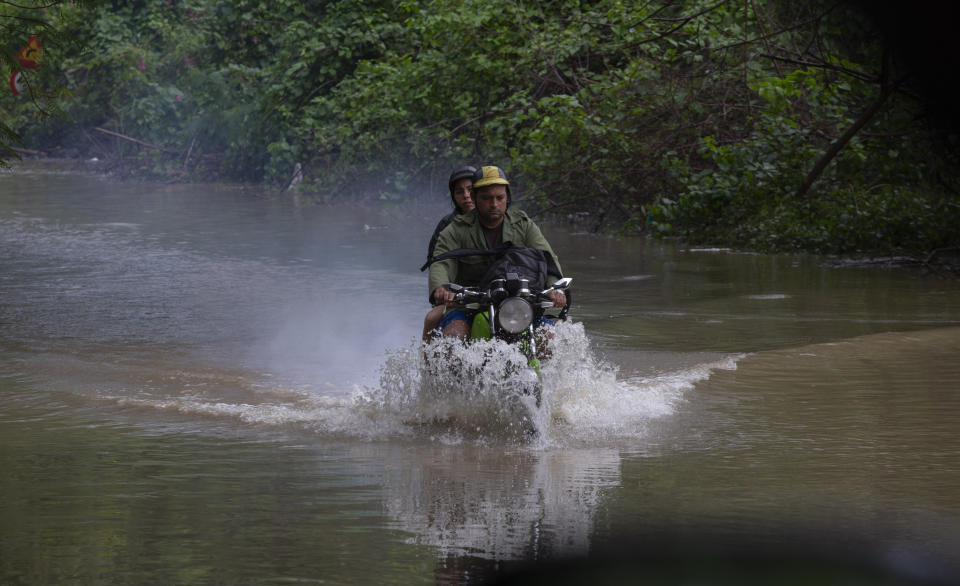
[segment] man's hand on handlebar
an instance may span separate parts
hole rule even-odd
[[[553,289],[547,292],[547,296],[553,303],[555,307],[561,308],[565,306],[566,302],[566,297],[564,293],[559,290]]]
[[[448,305],[454,301],[455,293],[442,286],[438,286],[433,293],[433,299],[435,304],[440,305]]]

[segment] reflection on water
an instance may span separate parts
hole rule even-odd
[[[536,434],[511,429],[510,385],[485,375],[476,389],[424,380],[423,354],[415,342],[425,310],[425,277],[417,272],[427,234],[449,203],[444,195],[426,210],[306,207],[238,188],[128,184],[75,175],[9,174],[0,176],[0,526],[3,583],[267,583],[320,580],[332,583],[476,583],[505,563],[581,555],[646,527],[669,527],[684,536],[707,524],[735,540],[748,530],[769,541],[790,526],[840,526],[857,535],[878,534],[932,551],[960,526],[960,438],[953,429],[960,412],[960,285],[908,272],[824,267],[817,257],[750,255],[564,232],[555,226],[543,226],[575,283],[573,323],[557,328],[554,359],[544,365],[544,407],[529,413]],[[510,355],[463,349],[458,359],[494,368]]]
[[[6,556],[1,575],[3,583],[228,583],[326,581],[337,583],[429,582],[442,576],[458,584],[485,566],[475,560],[505,561],[585,554],[589,550],[595,512],[620,482],[620,458],[615,450],[602,449],[541,452],[493,447],[371,443],[296,443],[283,434],[238,435],[221,426],[212,433],[183,433],[181,426],[160,424],[137,428],[96,420],[92,409],[68,418],[55,410],[22,401],[14,405],[24,421],[0,417],[0,439],[5,447],[0,459],[5,499],[0,504],[0,543]]]
[[[523,451],[508,452],[476,446],[462,447],[435,446],[420,452],[415,461],[401,460],[387,462],[384,482],[386,511],[402,529],[413,534],[410,543],[433,546],[441,556],[455,554],[502,560],[530,559],[583,555],[588,552],[594,516],[606,489],[618,485],[620,458],[616,451],[607,449],[554,451],[544,453]]]

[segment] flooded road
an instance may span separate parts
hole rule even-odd
[[[543,226],[567,273],[574,278],[573,322],[558,329],[558,353],[545,367],[545,409],[535,440],[517,434],[491,400],[454,404],[453,425],[431,426],[426,415],[446,398],[428,394],[419,375],[417,338],[426,309],[426,276],[419,272],[430,231],[449,203],[441,193],[431,209],[299,206],[288,199],[234,187],[146,185],[24,168],[0,178],[0,582],[14,584],[480,583],[521,564],[587,556],[624,544],[694,556],[705,543],[786,543],[853,555],[861,542],[878,565],[922,576],[955,550],[960,521],[960,284],[918,274],[874,268],[830,268],[819,257],[755,255],[610,238]]]

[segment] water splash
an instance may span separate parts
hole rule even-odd
[[[543,361],[540,380],[527,366],[525,356],[514,346],[498,340],[479,341],[466,345],[451,339],[440,339],[424,346],[412,339],[408,345],[388,353],[381,366],[378,384],[348,387],[319,383],[302,386],[285,386],[279,381],[249,380],[235,373],[191,373],[183,371],[158,386],[153,378],[150,387],[100,395],[124,407],[174,412],[188,416],[320,435],[378,441],[402,438],[446,444],[512,444],[542,449],[612,445],[644,439],[651,421],[672,415],[682,405],[684,394],[717,369],[736,369],[737,357],[726,357],[644,377],[620,378],[618,367],[599,357],[581,324],[561,323],[552,329],[551,357]],[[539,383],[542,401],[539,407],[531,390]]]
[[[429,432],[446,441],[478,440],[482,441],[519,440],[541,447],[592,443],[626,437],[642,437],[649,421],[672,414],[686,391],[715,370],[736,368],[736,356],[652,377],[618,380],[618,367],[598,358],[581,324],[562,323],[553,328],[550,359],[544,361],[541,371],[542,403],[538,408],[534,397],[523,393],[531,384],[525,358],[515,347],[500,341],[475,342],[468,346],[449,340],[439,340],[423,348],[413,346],[390,355],[383,368],[379,387],[365,397],[366,405],[381,416],[400,420],[407,426]]]
[[[525,357],[513,346],[499,340],[479,341],[466,345],[454,339],[440,339],[422,346],[416,344],[389,355],[382,369],[379,387],[371,390],[364,398],[368,406],[382,415],[401,421],[407,426],[449,441],[502,437],[520,437],[534,430],[535,399],[532,393],[537,378],[527,366]]]

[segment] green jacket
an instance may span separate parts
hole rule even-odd
[[[465,286],[477,286],[494,259],[490,256],[466,256],[461,258],[443,260],[430,265],[428,297],[438,287],[446,283],[455,283]],[[434,252],[434,256],[453,250],[464,248],[487,249],[486,243],[481,226],[478,220],[476,210],[459,215],[439,234]],[[502,242],[512,242],[518,245],[544,250],[552,254],[559,269],[559,260],[538,227],[523,211],[508,209],[505,215],[503,227]],[[558,279],[554,275],[547,275],[547,286],[551,285]]]

